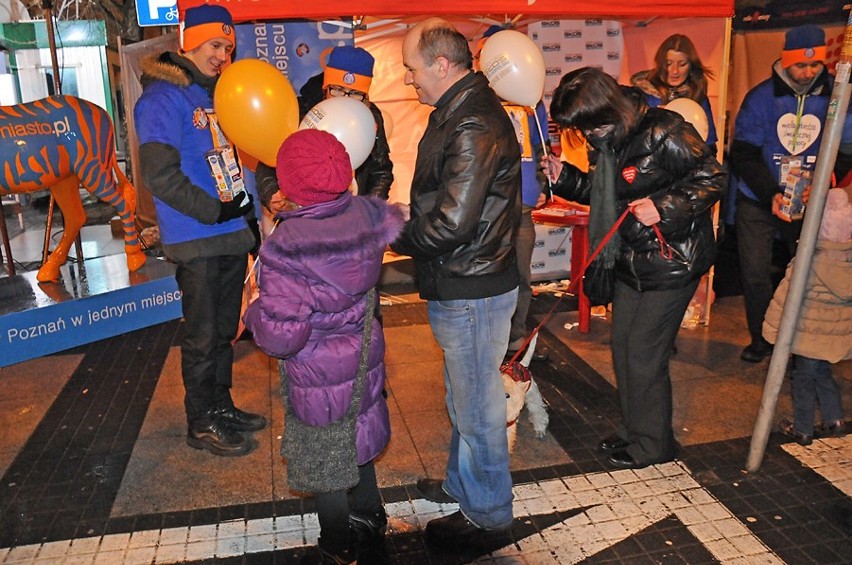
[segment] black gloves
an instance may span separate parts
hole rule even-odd
[[[220,223],[241,217],[249,213],[252,209],[253,198],[250,193],[246,193],[248,199],[245,204],[241,204],[245,198],[239,197],[237,199],[227,202],[220,202],[220,209],[218,217],[215,223]]]
[[[253,234],[255,239],[255,243],[250,252],[251,255],[256,258],[258,256],[259,248],[261,244],[261,235],[260,230],[259,223],[254,217],[247,219],[248,225]]]

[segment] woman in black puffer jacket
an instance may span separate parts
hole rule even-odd
[[[728,177],[693,127],[675,112],[648,107],[638,89],[619,86],[613,78],[598,69],[586,67],[565,75],[554,92],[550,115],[562,128],[572,128],[583,133],[589,146],[591,167],[587,173],[551,157],[544,162],[556,195],[590,205],[590,244],[593,249],[622,213],[629,208],[631,212],[595,261],[614,270],[616,281],[612,306],[612,351],[623,421],[618,433],[601,441],[600,448],[610,454],[610,463],[619,468],[637,468],[674,459],[676,447],[672,426],[672,403],[668,361],[680,323],[702,275],[710,268],[716,256],[711,214],[712,206],[719,200]],[[654,225],[668,244],[664,255]]]

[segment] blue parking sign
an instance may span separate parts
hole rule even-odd
[[[151,26],[156,26],[177,25],[179,22],[178,17],[177,0],[136,0],[136,6],[138,23],[140,27]]]

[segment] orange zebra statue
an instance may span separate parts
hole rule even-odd
[[[112,120],[104,109],[88,101],[68,95],[58,95],[27,103],[0,107],[0,194],[27,193],[50,188],[63,215],[64,231],[60,241],[36,274],[39,282],[59,281],[60,266],[66,261],[68,253],[86,219],[79,193],[81,185],[97,198],[113,206],[122,220],[127,264],[130,271],[136,271],[145,263],[146,257],[141,249],[135,223],[136,192],[117,165]]]

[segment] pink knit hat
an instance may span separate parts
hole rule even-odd
[[[278,150],[276,165],[276,173],[280,191],[289,200],[299,205],[304,206],[332,201],[349,188],[353,178],[353,173],[349,156],[344,146],[330,133],[316,129],[305,129],[296,131],[287,137]]]

